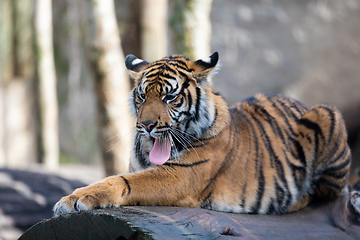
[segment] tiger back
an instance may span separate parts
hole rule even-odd
[[[347,183],[351,159],[344,122],[339,111],[333,107],[326,105],[319,105],[308,109],[298,101],[279,95],[258,94],[239,103],[229,109],[223,97],[213,89],[207,79],[218,63],[218,52],[207,58],[194,61],[179,55],[170,56],[150,64],[132,55],[127,56],[125,63],[130,75],[135,80],[135,86],[130,95],[130,102],[133,114],[136,119],[136,132],[134,136],[130,169],[134,173],[118,176],[114,176],[84,188],[76,190],[73,194],[60,200],[53,209],[57,214],[76,210],[123,205],[153,205],[189,207],[201,207],[214,210],[242,213],[280,214],[299,210],[304,207],[314,198],[333,198],[347,191]]]

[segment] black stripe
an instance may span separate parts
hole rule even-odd
[[[246,126],[249,126],[245,129],[251,130],[251,134],[249,134],[249,142],[248,140],[249,146],[246,161],[245,167],[245,171],[247,171],[250,161],[255,161],[255,177],[258,177],[258,172],[259,172],[258,168],[259,152],[259,146],[258,138],[255,131],[253,123],[249,120],[247,115],[245,115],[243,111],[238,111],[236,112],[240,115],[240,119],[244,119],[248,125]],[[243,210],[245,207],[245,202],[246,198],[245,193],[247,188],[247,184],[249,180],[248,178],[247,178],[242,189],[241,196],[240,195],[241,199],[240,205]],[[250,158],[253,144],[255,145],[255,159]]]
[[[167,79],[171,79],[176,81],[176,78],[173,76],[163,72],[162,73],[161,71],[160,76],[166,78]]]
[[[177,75],[177,72],[173,69],[168,66],[170,65],[165,65],[165,70],[166,70],[170,72],[175,75]]]
[[[332,139],[334,133],[335,127],[335,121],[336,123],[334,111],[332,109],[326,108],[323,106],[322,109],[326,110],[330,116],[331,124],[329,135],[329,138],[327,143],[329,143]]]
[[[181,98],[179,103],[175,104],[174,103],[174,108],[179,108],[183,105],[184,101],[184,97],[182,98]]]
[[[275,135],[279,136],[282,141],[284,144],[286,143],[282,128],[279,125],[276,119],[262,106],[258,106],[258,109],[261,113],[261,117],[265,119],[270,125]],[[264,114],[265,116],[265,117],[263,116]]]
[[[340,141],[344,139],[344,137],[343,135],[347,133],[344,131],[339,131],[339,135],[338,133],[337,136],[332,139],[333,141],[333,146],[332,144],[331,148],[329,143],[327,144],[329,150],[329,146],[331,150],[331,151],[328,155],[330,159],[332,159],[331,161],[329,165],[337,161],[340,157],[338,156],[337,155],[339,151],[341,146],[343,146],[342,150],[340,154],[343,154],[344,150],[347,150],[348,147],[345,141],[344,146],[343,143],[342,145]],[[333,158],[337,159],[335,161]],[[329,141],[330,143],[330,138]]]
[[[178,75],[179,75],[184,78],[187,79],[188,77],[186,74],[181,71],[178,71]]]
[[[230,115],[231,118],[229,134],[229,140],[226,146],[224,146],[224,150],[230,147],[231,143],[233,143],[231,148],[229,152],[226,156],[224,160],[223,160],[219,169],[215,175],[206,181],[210,183],[204,188],[205,189],[201,192],[200,197],[201,197],[204,192],[211,186],[216,178],[223,173],[227,166],[234,160],[234,156],[237,156],[237,154],[234,155],[234,150],[238,151],[238,148],[233,146],[239,146],[238,142],[239,140],[240,139],[236,138],[237,131],[236,126],[234,122],[233,115]],[[232,135],[230,134],[233,133]]]
[[[139,108],[138,107],[136,102],[136,98],[137,92],[135,88],[133,91],[133,102],[132,103],[136,111],[137,112]]]
[[[186,111],[183,111],[179,112],[177,117],[173,119],[177,121],[179,119],[180,119],[181,116],[184,115],[188,117],[192,116],[190,112]],[[185,133],[187,129],[188,129],[192,119],[190,118],[188,118],[184,121],[186,121],[186,124],[184,124],[185,126]]]
[[[323,139],[324,137],[324,136],[320,127],[318,124],[308,119],[304,118],[302,118],[301,120],[300,118],[299,124],[304,126],[309,129],[314,130],[316,135],[320,135]]]
[[[172,60],[173,59],[176,61],[170,61],[171,64],[180,64],[186,66],[186,62],[182,60],[183,59],[178,57],[178,56],[172,56],[174,57],[170,58]],[[188,60],[187,58],[186,60]]]
[[[150,80],[150,78],[156,77],[160,74],[159,73],[158,71],[153,72],[155,73],[151,73],[147,75],[146,76],[147,79]]]
[[[191,97],[191,93],[189,90],[187,96],[188,107],[188,111],[189,113],[193,104],[192,95]]]
[[[264,143],[266,147],[266,149],[269,153],[270,157],[270,164],[273,169],[274,167],[274,158],[278,158],[278,157],[275,153],[271,143],[272,142],[263,125],[256,117],[252,115],[254,120],[258,127],[261,132],[262,139],[264,140]]]
[[[307,107],[305,105],[298,101],[294,100],[291,101],[293,101],[290,107],[296,110],[299,114],[301,117],[304,114],[307,109]]]
[[[266,148],[270,155],[270,162],[272,167],[275,167],[278,177],[280,178],[285,188],[288,195],[291,199],[291,194],[289,191],[289,189],[287,181],[285,177],[284,169],[281,161],[280,161],[278,156],[276,155],[270,139],[264,127],[258,119],[254,117],[254,119],[262,133],[262,135],[264,138],[264,142],[266,146]]]
[[[298,191],[301,191],[304,183],[304,179],[306,175],[306,168],[305,166],[301,166],[301,167],[295,165],[291,162],[290,161],[287,156],[284,149],[284,155],[286,159],[288,166],[290,166],[292,173],[292,175],[295,181],[296,186]]]
[[[183,84],[182,85],[181,89],[179,93],[180,94],[184,95],[185,88],[186,90],[190,85],[190,79],[186,76],[185,75],[186,78]]]
[[[146,81],[148,82],[145,91],[145,93],[148,93],[150,89],[151,89],[153,85],[156,85],[160,83],[156,81],[149,82],[151,81]],[[161,88],[161,83],[160,86]]]
[[[305,168],[307,165],[307,164],[304,151],[302,147],[299,142],[300,141],[294,140],[296,139],[289,138],[289,139],[294,145],[296,149],[297,153],[297,157],[300,161],[301,162],[303,167]]]
[[[316,186],[318,190],[321,185],[326,186],[334,188],[338,190],[342,190],[343,186],[341,186],[337,185],[334,181],[330,181],[324,178],[320,178],[316,183]],[[328,188],[327,190],[329,191],[332,190]],[[318,191],[320,191],[319,189]]]
[[[338,171],[336,172],[331,172],[333,173],[327,172],[323,172],[322,174],[323,178],[325,176],[330,177],[336,179],[338,180],[336,181],[343,179],[348,175],[348,171],[342,171],[344,172]]]
[[[252,160],[255,161],[255,177],[259,177],[257,175],[259,171],[258,166],[259,168],[259,161],[260,157],[259,156],[259,137],[257,136],[253,122],[251,121],[250,120],[246,114],[243,113],[245,112],[240,111],[236,111],[241,115],[241,119],[244,119],[247,123],[248,125],[251,129],[252,135],[253,133],[253,138],[250,140],[253,140],[255,145],[255,150],[256,156],[255,154],[255,159]],[[248,164],[248,162],[250,159],[249,157],[246,164]]]
[[[277,213],[274,206],[274,200],[275,199],[271,198],[271,201],[269,205],[268,206],[268,211],[267,209],[266,214],[272,214]]]
[[[212,122],[206,129],[206,131],[207,131],[213,127],[218,117],[218,110],[215,105],[215,111],[214,118]]]
[[[165,61],[160,61],[162,60],[158,61],[156,62],[151,65],[150,68],[152,68],[156,69],[163,66],[166,62],[166,61],[167,60],[165,59],[161,59],[164,60],[165,60]]]
[[[283,108],[286,113],[290,116],[298,121],[299,119],[299,117],[295,114],[293,110],[295,110],[299,115],[301,117],[307,109],[305,106],[297,102],[291,104],[291,106],[287,105],[290,103],[288,102],[286,102],[286,103],[282,101],[284,99],[279,99],[279,101],[278,101]],[[298,108],[301,107],[301,110]]]
[[[283,112],[285,111],[283,103],[278,101],[279,102],[273,103],[273,106],[282,117],[282,118],[285,122],[285,123],[293,136],[296,137],[297,135],[298,134],[294,131],[293,126],[289,121],[289,116],[285,116],[287,115]],[[298,119],[293,113],[292,118],[296,121],[298,121]],[[277,104],[275,103],[279,103],[283,110],[279,109],[281,108],[276,105]],[[287,107],[286,109],[289,110]],[[292,113],[291,110],[290,112]]]
[[[240,207],[244,210],[246,209],[244,209],[245,207],[245,193],[247,186],[247,181],[245,181],[243,186],[241,196]]]
[[[201,95],[201,91],[199,87],[196,87],[196,100],[195,111],[195,115],[194,117],[196,121],[199,120],[200,105]]]
[[[281,212],[284,206],[283,205],[283,204],[285,200],[285,193],[283,189],[284,188],[281,188],[277,181],[275,175],[274,178],[276,194],[277,210]]]
[[[182,167],[186,167],[184,168],[196,166],[207,162],[210,160],[208,159],[204,160],[203,160],[196,162],[188,164],[176,163],[167,162],[162,165],[173,167],[175,166]]]
[[[127,194],[128,196],[131,192],[131,188],[130,185],[128,181],[125,177],[121,176],[120,176],[124,181],[126,185],[128,191]],[[122,196],[124,196],[125,192],[126,191],[123,191]]]
[[[136,138],[135,149],[136,158],[143,169],[149,167],[150,163],[150,162],[146,160],[147,159],[143,156],[143,152],[140,137],[141,139],[141,135],[137,133],[136,132],[135,140]]]
[[[328,164],[331,165],[335,163],[346,154],[348,154],[349,149],[347,148],[349,147],[344,147],[339,155]]]
[[[251,213],[258,213],[260,209],[263,196],[264,195],[265,179],[263,171],[263,167],[262,162],[260,162],[259,173],[258,181],[257,194],[255,206],[254,205],[251,209]]]
[[[318,124],[311,121],[307,119],[302,118],[299,122],[299,125],[302,125],[309,129],[313,130],[315,133],[315,156],[314,158],[315,160],[318,159],[319,147],[319,134],[321,138],[324,139],[324,136],[320,127]]]
[[[200,207],[203,208],[207,209],[212,210],[212,199],[211,201],[212,192],[210,191],[208,195],[204,198],[203,197],[202,201],[200,196],[199,199],[200,201],[201,199]]]
[[[329,174],[331,172],[336,173],[336,172],[341,170],[349,165],[350,165],[351,161],[351,157],[348,157],[345,162],[342,163],[336,166],[330,167],[326,169],[325,169],[323,173]]]
[[[159,81],[157,81],[157,85],[158,87],[156,89],[159,95],[161,95],[163,90],[162,85],[163,84]]]
[[[288,137],[288,141],[287,141],[290,145],[290,143],[295,147],[295,151],[297,152],[292,151],[293,149],[292,147],[288,147],[286,148],[287,150],[295,160],[300,160],[301,166],[302,167],[295,165],[287,158],[288,165],[290,165],[294,171],[294,169],[302,168],[306,168],[307,164],[304,151],[298,140],[295,139],[289,136]],[[286,157],[286,154],[284,150],[284,154]]]
[[[281,161],[277,158],[275,158],[275,164],[277,172],[277,174],[280,178],[284,185],[286,198],[286,202],[284,206],[285,207],[289,206],[290,203],[292,198],[292,195],[289,189],[289,187],[287,181],[285,177],[285,174],[283,166]]]
[[[181,69],[185,71],[192,71],[190,70],[189,70],[185,62],[181,61],[177,61],[175,62],[171,62],[171,66],[172,65],[177,68]]]
[[[238,142],[239,140],[237,134],[237,128],[234,121],[234,116],[232,115],[230,115],[231,119],[229,133],[229,137],[227,145],[223,148],[226,149],[231,145],[233,145],[232,146],[221,165],[221,166],[218,171],[214,176],[212,179],[214,179],[218,177],[234,159],[234,156],[238,156],[237,155],[234,151],[238,152],[238,146],[239,146]]]
[[[167,79],[169,78],[165,79],[162,80],[164,84],[166,89],[165,93],[167,94],[168,93],[172,93],[174,92],[174,88],[173,87]],[[167,89],[170,88],[170,90]]]

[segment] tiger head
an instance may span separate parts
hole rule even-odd
[[[219,57],[217,51],[209,57],[205,59],[201,59],[194,62],[184,56],[178,55],[173,55],[151,63],[145,61],[138,58],[133,55],[128,55],[125,60],[125,64],[130,76],[136,82],[130,96],[130,102],[133,114],[136,119],[136,131],[135,139],[143,144],[142,148],[149,148],[150,152],[148,157],[151,162],[158,165],[165,163],[169,159],[179,157],[188,145],[202,137],[211,127],[216,117],[216,112],[212,97],[211,98],[212,91],[207,79],[211,71],[216,67]]]

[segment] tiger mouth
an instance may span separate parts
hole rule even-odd
[[[181,156],[184,150],[188,150],[189,146],[192,147],[192,143],[195,138],[188,133],[177,128],[171,127],[170,128],[158,130],[158,129],[150,133],[147,132],[139,131],[139,134],[148,137],[150,141],[152,141],[153,145],[149,153],[149,159],[151,163],[158,165],[162,165],[170,159],[177,158]]]
[[[172,142],[172,138],[170,134],[168,134],[164,137],[161,137],[155,138],[154,144],[152,149],[149,154],[149,161],[157,165],[162,165],[169,160],[169,159],[171,155]]]

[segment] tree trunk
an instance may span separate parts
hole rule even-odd
[[[59,163],[59,151],[58,128],[58,108],[56,86],[56,79],[53,52],[52,27],[52,13],[51,0],[37,0],[36,11],[36,21],[35,25],[36,27],[38,58],[38,69],[40,93],[40,108],[42,124],[42,140],[44,155],[44,159],[43,161],[46,166],[51,169],[55,169]]]
[[[170,23],[173,34],[173,40],[176,53],[183,54],[195,60],[201,58],[207,57],[210,53],[210,42],[211,30],[210,15],[212,0],[175,0],[173,7],[173,16]]]
[[[142,6],[141,23],[142,29],[141,36],[142,54],[142,58],[150,62],[165,57],[167,53],[167,32],[168,22],[167,18],[168,6],[168,0],[142,0]]]
[[[31,10],[34,3],[33,0],[20,0],[16,1],[6,0],[0,2],[0,96],[0,120],[1,124],[0,129],[0,165],[4,166],[19,167],[23,167],[37,160],[36,121],[35,107],[34,80],[34,70],[33,29],[32,24],[34,15]]]
[[[12,79],[13,75],[13,56],[12,52],[13,48],[13,33],[14,29],[13,22],[13,9],[12,4],[13,6],[12,0],[2,0],[0,3],[0,71],[0,79],[2,84],[6,84]]]
[[[249,214],[238,214],[214,211],[197,208],[162,207],[156,206],[125,206],[118,208],[83,211],[61,215],[42,222],[35,225],[22,235],[18,240],[45,239],[109,239],[227,239],[287,239],[359,239],[360,231],[359,213],[353,207],[350,202],[360,201],[360,193],[354,192],[350,195],[343,195],[331,201],[314,203],[302,210],[291,214],[275,215]]]
[[[142,57],[141,42],[141,25],[140,21],[141,11],[141,7],[142,3],[141,0],[131,0],[127,10],[129,14],[124,22],[124,29],[121,33],[121,39],[122,47],[125,56],[129,54],[132,54],[139,57]],[[123,9],[123,1],[116,1],[114,5],[120,5]],[[118,18],[119,25],[120,23]]]
[[[92,0],[92,7],[94,11],[91,24],[88,37],[90,44],[90,57],[95,79],[95,89],[97,97],[99,138],[105,170],[107,175],[111,175],[128,172],[130,153],[130,138],[131,120],[128,103],[128,96],[130,89],[129,79],[125,70],[123,53],[120,47],[121,45],[114,9],[114,4],[113,0]]]
[[[12,78],[13,69],[12,64],[13,63],[12,56],[12,45],[13,43],[12,38],[13,34],[12,19],[12,7],[11,0],[4,0],[0,2],[0,123],[1,121],[0,130],[0,166],[6,165],[7,161],[7,157],[6,134],[7,130],[6,123],[6,117],[5,86]]]

